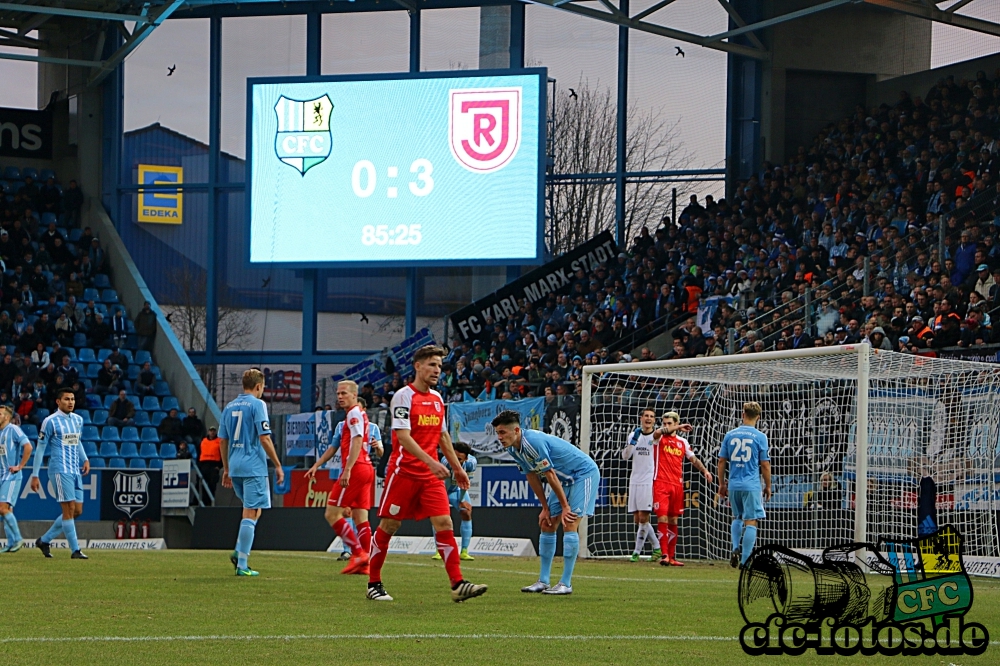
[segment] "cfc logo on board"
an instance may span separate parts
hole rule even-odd
[[[334,105],[327,94],[314,99],[302,101],[280,97],[274,107],[278,123],[275,141],[275,151],[279,160],[296,169],[303,177],[309,169],[325,161],[332,152],[332,136],[330,126],[330,118]]]
[[[417,420],[417,426],[431,426],[435,427],[440,425],[442,421],[441,416],[428,414],[429,415],[418,415]]]

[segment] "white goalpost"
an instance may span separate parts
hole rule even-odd
[[[845,542],[876,542],[880,537],[913,538],[950,523],[963,532],[966,556],[1000,569],[996,511],[1000,510],[997,476],[1000,471],[1000,366],[872,350],[867,344],[585,367],[583,375],[580,446],[598,462],[604,487],[596,514],[581,526],[583,552],[590,557],[620,557],[632,553],[636,528],[626,510],[630,464],[619,455],[643,408],[651,407],[659,414],[674,410],[695,429],[687,436],[697,456],[714,472],[723,434],[739,424],[743,403],[756,400],[764,409],[759,428],[769,436],[774,492],[757,543],[778,543],[795,549],[814,550]],[[687,464],[685,468],[685,515],[681,518],[678,558],[728,559],[731,515],[728,503]]]

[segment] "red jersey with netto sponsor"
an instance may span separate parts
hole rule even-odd
[[[662,436],[660,440],[653,450],[654,460],[654,483],[674,485],[683,485],[683,462],[685,458],[690,459],[695,457],[693,452],[687,440],[676,435]]]
[[[368,453],[370,445],[369,430],[369,423],[367,414],[356,404],[346,415],[341,435],[341,469],[345,470],[349,458],[352,438],[356,436],[362,436],[362,449],[354,466],[372,466]]]
[[[438,448],[445,421],[444,402],[439,393],[433,390],[423,393],[418,391],[410,384],[396,392],[391,402],[390,408],[392,420],[392,455],[387,466],[387,475],[391,472],[397,472],[405,476],[417,478],[436,479],[426,464],[404,449],[398,441],[397,430],[409,430],[411,436],[420,447],[425,452],[434,460],[438,460]]]

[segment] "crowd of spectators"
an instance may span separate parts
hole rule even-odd
[[[124,344],[127,332],[124,310],[119,306],[111,310],[93,299],[83,301],[85,290],[94,287],[95,278],[106,271],[106,252],[90,228],[75,227],[74,241],[68,240],[68,228],[59,224],[79,225],[79,212],[83,202],[82,194],[74,181],[63,191],[51,178],[40,188],[27,176],[17,193],[0,196],[0,271],[3,275],[0,291],[0,404],[12,404],[22,422],[39,422],[38,409],[53,410],[55,390],[68,385],[76,392],[78,405],[86,405],[87,391],[103,395],[117,392],[123,385],[128,359],[117,347]],[[81,333],[90,348],[114,348],[90,386],[71,363],[69,348],[75,346]]]
[[[573,400],[578,395],[583,365],[656,358],[645,346],[634,360],[628,352],[655,335],[673,331],[673,348],[658,358],[679,358],[869,341],[878,348],[922,354],[945,347],[982,345],[997,341],[990,316],[1000,303],[1000,178],[1000,72],[992,79],[980,71],[973,81],[942,80],[921,98],[902,92],[896,104],[863,109],[820,132],[811,146],[799,148],[786,165],[764,164],[759,174],[737,185],[730,200],[692,196],[675,221],[666,216],[657,230],[642,229],[627,251],[589,273],[577,271],[566,294],[553,296],[502,321],[489,321],[476,341],[453,340],[439,387],[449,401],[543,395],[552,400]],[[381,385],[361,387],[370,405],[385,404],[407,379],[397,372]],[[720,304],[705,331],[696,322],[697,309],[713,296]],[[944,224],[945,253],[939,256],[939,231]]]

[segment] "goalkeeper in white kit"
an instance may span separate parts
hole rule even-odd
[[[628,492],[628,511],[633,514],[637,529],[634,551],[629,560],[633,562],[638,561],[647,540],[653,543],[652,561],[658,561],[662,556],[657,536],[650,522],[653,500],[653,491],[654,463],[653,450],[655,446],[653,435],[656,423],[656,411],[651,408],[644,408],[641,414],[640,425],[630,434],[627,445],[621,450],[622,459],[632,460]]]

